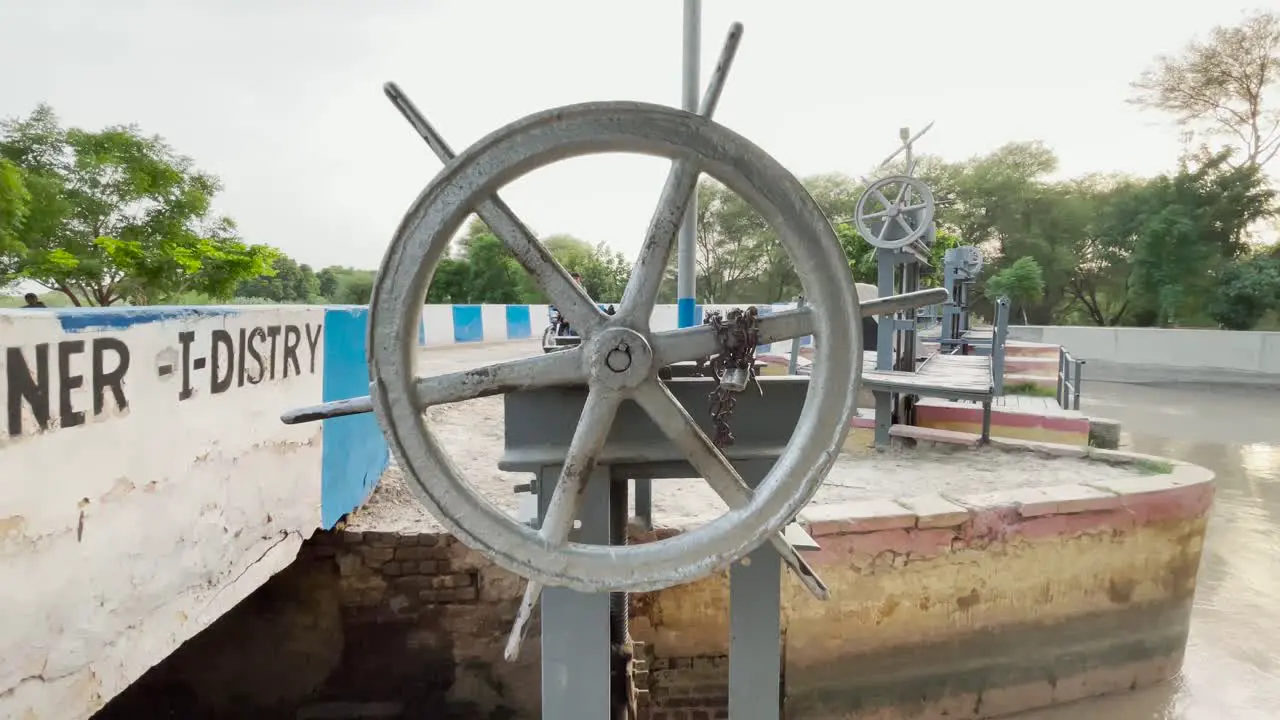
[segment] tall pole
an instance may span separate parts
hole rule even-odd
[[[696,268],[695,252],[698,199],[696,190],[679,230],[677,254],[677,318],[679,327],[695,326]],[[685,111],[697,113],[699,104],[701,0],[684,0],[682,106]]]

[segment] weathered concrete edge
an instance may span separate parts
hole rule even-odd
[[[797,519],[814,538],[894,530],[960,528],[978,519],[981,515],[995,511],[1011,511],[1025,521],[1057,515],[1094,515],[1097,523],[1084,522],[1073,528],[1078,532],[1115,528],[1117,511],[1128,516],[1128,524],[1192,518],[1205,514],[1211,504],[1214,474],[1208,469],[1182,461],[1130,452],[998,438],[991,438],[991,446],[1012,452],[1023,451],[1051,457],[1085,458],[1117,465],[1149,465],[1156,474],[1099,482],[1035,488],[1017,488],[967,495],[934,494],[903,498],[864,500],[805,508]],[[1038,536],[1049,530],[1024,521],[1012,527],[1017,534]]]

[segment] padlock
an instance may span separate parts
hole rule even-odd
[[[735,368],[728,368],[721,377],[720,382],[720,389],[725,391],[737,393],[744,391],[750,379],[749,371],[745,368]]]

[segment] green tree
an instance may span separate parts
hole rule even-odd
[[[16,256],[23,248],[20,238],[21,229],[30,209],[31,194],[26,187],[21,169],[9,160],[0,157],[0,258],[11,254]],[[4,275],[0,272],[0,281]]]
[[[1227,329],[1234,330],[1251,330],[1269,310],[1280,309],[1280,260],[1262,255],[1234,262],[1227,266],[1222,274],[1210,304],[1210,313],[1214,320]]]
[[[330,303],[364,305],[370,301],[375,277],[375,271],[339,266],[329,266],[315,273],[319,299]]]
[[[1249,15],[1238,26],[1214,26],[1206,41],[1193,41],[1176,57],[1163,56],[1133,84],[1138,94],[1130,101],[1140,106],[1168,112],[1191,133],[1199,130],[1211,136],[1225,137],[1228,143],[1242,150],[1243,164],[1264,166],[1280,153],[1280,107],[1275,104],[1280,98],[1280,14],[1259,11]]]
[[[436,270],[428,290],[425,302],[429,304],[466,304],[470,302],[469,292],[470,272],[469,263],[465,260],[454,258],[444,258]]]
[[[337,294],[339,284],[339,276],[338,269],[333,267],[328,267],[319,271],[316,275],[318,283],[318,291],[322,298],[331,299]]]
[[[1011,309],[1022,309],[1023,323],[1027,322],[1025,307],[1040,301],[1043,297],[1045,289],[1043,275],[1039,265],[1032,257],[1022,257],[987,279],[984,288],[984,294],[992,303],[1002,296],[1010,299]]]
[[[543,239],[543,243],[560,264],[571,272],[578,272],[582,277],[583,285],[589,295],[598,302],[618,302],[621,298],[631,271],[631,265],[622,254],[611,250],[603,243],[594,245],[570,235],[558,234]],[[532,286],[527,301],[543,301],[543,294]]]
[[[298,263],[293,259],[285,255],[281,255],[274,260],[270,272],[240,282],[235,293],[236,297],[253,298],[261,298],[281,303],[308,303],[315,302],[322,296],[320,280],[309,265]]]
[[[1237,166],[1229,164],[1231,150],[1225,150],[1207,158],[1196,167],[1185,163],[1175,175],[1158,177],[1147,183],[1135,209],[1137,232],[1132,258],[1134,272],[1132,284],[1143,296],[1154,324],[1178,324],[1184,318],[1195,318],[1214,288],[1213,273],[1223,264],[1242,256],[1248,248],[1245,233],[1250,224],[1272,214],[1275,193],[1267,188],[1259,166],[1251,163]]]
[[[42,104],[25,119],[12,119],[0,124],[0,156],[22,169],[30,196],[29,211],[12,247],[0,255],[0,281],[31,280],[64,294],[76,305],[109,305],[122,301],[143,304],[167,300],[193,291],[218,299],[230,298],[241,280],[267,272],[277,253],[271,247],[242,243],[230,218],[213,215],[210,205],[221,188],[216,177],[196,170],[190,159],[176,154],[161,138],[144,136],[136,126],[115,126],[96,132],[61,127],[51,108]]]
[[[1040,299],[1020,306],[1031,323],[1051,324],[1067,298],[1066,290],[1078,264],[1075,248],[1090,218],[1089,198],[1072,185],[1052,183],[1047,177],[1057,169],[1057,157],[1040,142],[1007,144],[988,154],[954,164],[923,156],[920,163],[921,178],[930,183],[939,206],[937,220],[940,230],[979,247],[991,261],[989,273],[997,273],[1017,258],[1030,257],[1040,266],[1044,281],[1044,294]]]

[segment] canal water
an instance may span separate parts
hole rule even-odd
[[[1113,720],[1272,720],[1280,717],[1280,389],[1192,385],[1128,385],[1085,382],[1082,410],[1092,416],[1110,417],[1123,423],[1122,446],[1133,451],[1182,459],[1212,469],[1216,474],[1216,496],[1200,573],[1187,654],[1181,674],[1171,683],[1133,693],[1088,701],[1020,716],[1018,720],[1076,720],[1083,717]]]

